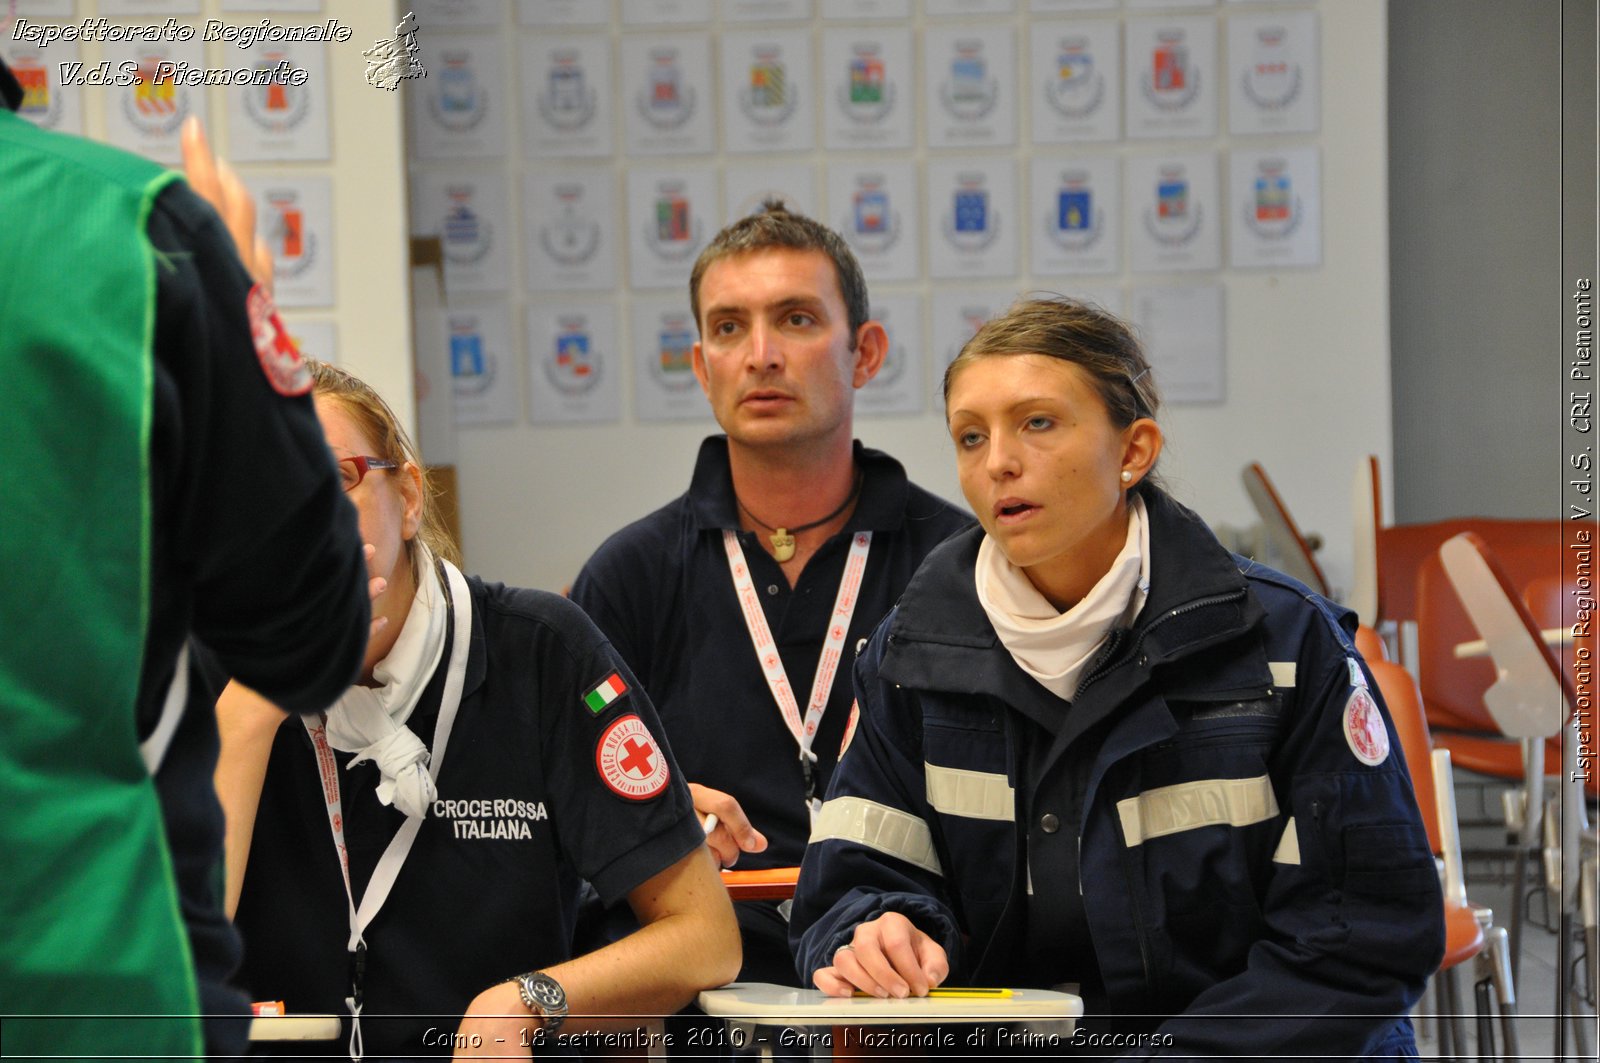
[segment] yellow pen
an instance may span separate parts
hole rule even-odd
[[[997,987],[936,987],[929,989],[928,997],[955,998],[980,998],[1001,999],[1013,997],[1013,990],[1009,988]]]

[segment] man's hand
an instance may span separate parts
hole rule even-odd
[[[238,255],[250,274],[270,291],[273,284],[273,260],[268,244],[255,231],[255,202],[231,166],[213,155],[198,117],[190,116],[183,124],[180,137],[186,179],[194,191],[212,205],[224,222],[233,238]]]
[[[733,795],[690,782],[689,787],[695,810],[700,817],[703,825],[709,822],[708,817],[715,816],[715,822],[707,835],[707,842],[721,867],[732,867],[741,852],[763,852],[769,844],[764,835],[755,829]]]
[[[893,997],[924,996],[948,976],[949,968],[947,957],[941,945],[899,913],[890,912],[857,926],[851,942],[835,952],[833,965],[816,971],[813,980],[818,989],[831,996],[846,997],[859,990],[880,998]]]
[[[369,567],[369,578],[368,587],[369,601],[373,604],[372,617],[369,628],[369,641],[388,625],[389,617],[379,614],[376,605],[376,600],[387,588],[387,578],[380,576],[370,576],[370,564],[376,552],[375,544],[368,543],[363,546],[363,556]]]

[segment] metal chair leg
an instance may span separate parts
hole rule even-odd
[[[1491,1000],[1492,986],[1491,980],[1486,979],[1474,983],[1476,1049],[1478,1060],[1495,1059],[1496,1055],[1494,1043],[1493,1007]]]
[[[1591,1037],[1591,1031],[1596,1020],[1594,1015],[1588,1010],[1584,988],[1581,984],[1585,974],[1579,970],[1580,965],[1586,963],[1586,957],[1580,956],[1574,960],[1568,973],[1566,994],[1563,1000],[1563,1007],[1571,1021],[1573,1040],[1577,1059],[1589,1059],[1595,1056],[1595,1046]],[[1574,937],[1582,932],[1575,924],[1573,929]]]
[[[1579,901],[1584,927],[1584,950],[1586,962],[1584,968],[1584,998],[1592,1008],[1600,1004],[1597,998],[1600,987],[1600,932],[1596,932],[1600,924],[1600,859],[1592,851],[1583,858],[1580,876]]]
[[[1445,998],[1445,1006],[1440,1013],[1442,1047],[1446,1039],[1444,1034],[1447,1027],[1449,1044],[1442,1053],[1456,1059],[1465,1058],[1467,1043],[1462,1022],[1462,1010],[1459,987],[1459,966],[1440,972],[1441,985]]]
[[[1503,1058],[1514,1059],[1520,1056],[1519,1041],[1516,1028],[1517,1008],[1515,982],[1509,949],[1509,939],[1505,927],[1485,927],[1485,947],[1476,959],[1476,969],[1481,978],[1480,985],[1488,990],[1499,1017],[1502,1033]],[[1480,999],[1480,1009],[1484,1009],[1484,1002]]]
[[[1439,1056],[1443,1059],[1452,1059],[1455,1055],[1455,1047],[1452,1040],[1452,1029],[1448,1017],[1450,1006],[1447,983],[1451,976],[1449,970],[1439,970],[1434,977],[1434,998],[1433,1019]]]
[[[1432,976],[1430,989],[1431,1003],[1429,1021],[1431,1022],[1432,1036],[1437,1048],[1438,1055],[1442,1058],[1448,1058],[1453,1054],[1449,1038],[1449,1030],[1445,1015],[1448,1006],[1447,995],[1444,983],[1449,976],[1447,971],[1439,970]]]

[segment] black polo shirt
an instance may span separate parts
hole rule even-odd
[[[581,570],[571,597],[590,614],[650,692],[686,780],[731,793],[771,843],[764,853],[741,856],[741,869],[798,865],[810,834],[799,751],[762,673],[732,582],[721,531],[740,527],[725,436],[704,440],[687,494],[610,537]],[[874,533],[859,598],[815,743],[818,796],[824,792],[838,755],[853,697],[851,676],[857,646],[891,607],[928,551],[972,520],[966,513],[909,482],[897,460],[857,443],[853,455],[863,475],[862,492],[846,529],[828,539],[811,557],[793,589],[755,534],[740,532],[740,542],[796,699],[804,711],[854,533]]]
[[[582,612],[557,595],[483,583],[470,578],[473,634],[460,707],[437,779],[438,793],[387,900],[367,929],[363,1034],[368,1055],[388,1058],[450,1053],[448,1039],[474,995],[494,982],[569,959],[583,879],[610,903],[704,844],[681,773],[661,741],[632,741],[642,757],[667,757],[667,778],[641,792],[624,793],[607,780],[601,748],[616,728],[640,724],[659,739],[661,728],[641,687]],[[299,718],[281,725],[271,752],[236,924],[245,938],[244,979],[256,999],[284,1000],[290,1013],[345,1013],[350,974],[347,900],[312,745]],[[350,754],[336,753],[352,886],[360,898],[404,816],[376,799],[377,770],[370,762],[350,767]],[[431,749],[447,667],[441,662],[408,725]],[[597,710],[586,704],[586,695],[615,673],[627,691]]]

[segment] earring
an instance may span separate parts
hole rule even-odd
[[[1124,484],[1131,482],[1133,475],[1131,471],[1127,470],[1123,470],[1121,473],[1121,480]]]

